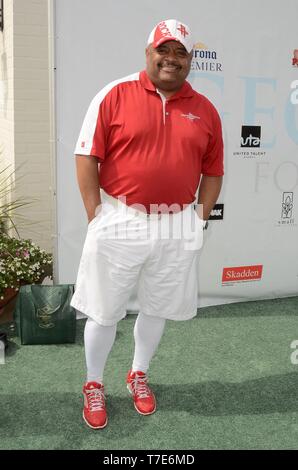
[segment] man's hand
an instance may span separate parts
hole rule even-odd
[[[204,220],[208,220],[211,212],[215,205],[221,190],[223,178],[222,176],[204,176],[203,174],[199,188],[198,201],[199,206],[198,207],[198,216]]]
[[[77,178],[81,194],[85,207],[87,213],[88,223],[96,216],[100,209],[101,208],[97,209],[101,204],[99,181],[98,180],[98,159],[92,156],[76,155],[76,160]]]

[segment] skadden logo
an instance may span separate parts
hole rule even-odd
[[[228,283],[234,283],[254,281],[260,280],[262,276],[263,265],[256,265],[252,266],[232,267],[223,268],[222,281],[223,284]]]
[[[244,126],[246,125],[242,126],[241,141],[241,147],[253,147],[255,148],[260,147],[261,139],[261,126]]]
[[[218,53],[214,50],[209,49],[204,43],[197,42],[194,47],[193,57],[191,66],[191,70],[195,72],[203,72],[201,71],[208,72],[222,72],[222,64],[218,57]]]
[[[223,220],[224,212],[224,204],[216,204],[212,210],[210,216],[209,215],[209,220]]]

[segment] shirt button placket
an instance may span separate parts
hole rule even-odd
[[[169,115],[169,112],[166,110],[165,114],[167,116]],[[166,107],[168,106],[168,101],[166,101],[165,105],[166,105]],[[167,109],[167,108],[166,109]]]

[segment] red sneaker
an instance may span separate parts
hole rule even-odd
[[[156,402],[155,397],[152,391],[147,384],[147,378],[146,374],[140,371],[133,372],[130,370],[127,376],[127,387],[130,392],[133,396],[135,409],[142,415],[149,415],[155,412],[156,408]]]
[[[84,403],[83,418],[87,425],[93,429],[101,429],[106,426],[108,421],[107,416],[105,405],[104,385],[96,382],[88,382],[83,386]]]

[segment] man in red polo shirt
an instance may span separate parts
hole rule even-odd
[[[193,51],[193,40],[188,26],[177,20],[166,20],[159,23],[150,34],[146,51],[146,70],[110,83],[95,96],[87,112],[75,150],[78,182],[89,222],[78,273],[75,292],[70,305],[88,316],[84,333],[87,370],[87,379],[83,388],[84,402],[83,419],[92,429],[104,428],[108,420],[105,405],[103,374],[106,361],[115,339],[118,320],[125,317],[127,303],[134,288],[138,287],[137,293],[140,309],[134,328],[135,351],[131,369],[127,375],[127,386],[133,398],[135,408],[140,414],[149,415],[156,411],[156,399],[147,382],[147,370],[162,336],[167,319],[178,321],[193,318],[197,312],[197,266],[198,254],[203,242],[203,230],[221,191],[223,171],[223,147],[221,123],[217,111],[207,98],[193,90],[186,78],[190,70]],[[194,205],[198,188],[198,206]]]

